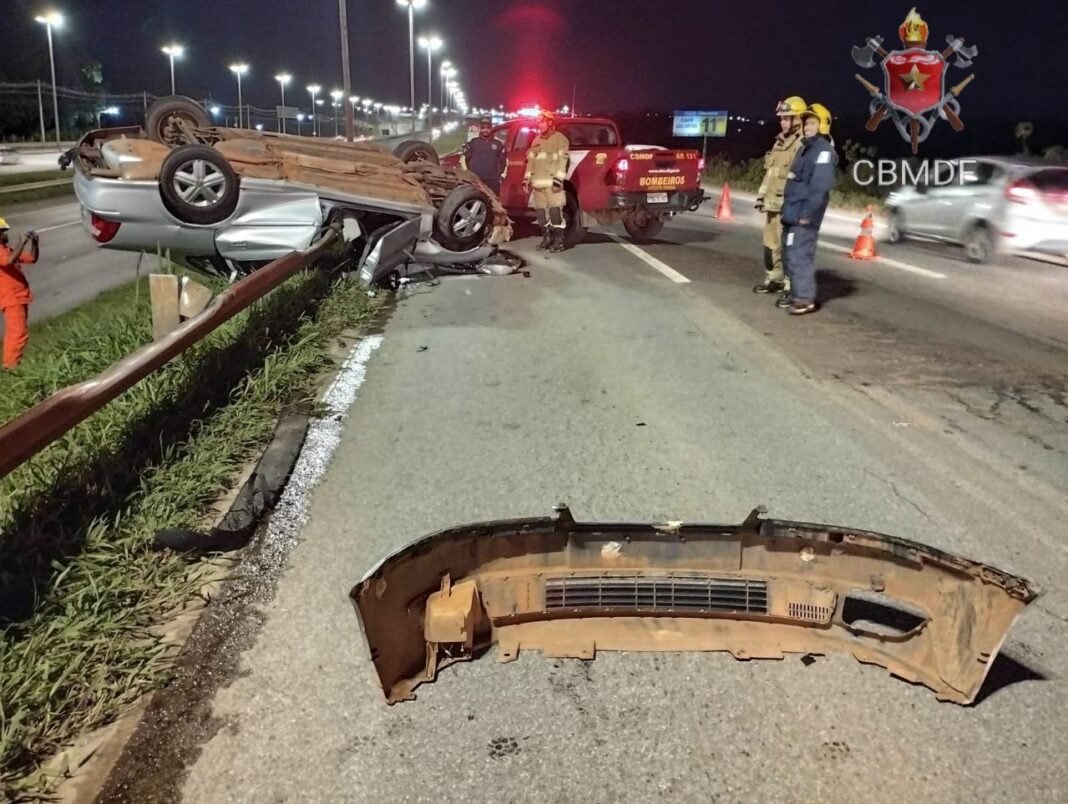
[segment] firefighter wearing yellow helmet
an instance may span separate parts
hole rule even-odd
[[[781,213],[786,182],[792,164],[803,143],[802,126],[802,116],[808,109],[804,99],[792,95],[779,103],[776,112],[780,120],[780,131],[764,159],[765,174],[759,189],[755,207],[765,215],[763,241],[765,275],[764,280],[752,289],[756,293],[789,292],[789,281],[784,269],[782,254],[782,230]]]
[[[777,302],[777,306],[787,308],[792,315],[804,315],[817,310],[817,295],[815,257],[820,227],[828,206],[838,159],[830,138],[832,119],[829,110],[821,104],[813,103],[803,117],[804,142],[791,168],[784,194],[782,221],[784,229],[783,250],[785,268],[790,279],[791,291]]]
[[[538,134],[529,147],[523,188],[527,191],[532,190],[538,224],[543,233],[543,239],[537,248],[559,252],[564,250],[566,225],[564,210],[566,203],[564,182],[567,177],[570,141],[556,129],[556,116],[550,111],[541,111],[538,120]]]

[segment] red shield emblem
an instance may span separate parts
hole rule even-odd
[[[947,63],[940,53],[915,48],[902,51],[893,51],[884,59],[882,66],[886,79],[886,96],[892,106],[912,116],[918,116],[939,106],[945,95],[944,85]]]

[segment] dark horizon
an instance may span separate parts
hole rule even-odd
[[[869,98],[852,76],[856,71],[881,84],[879,69],[860,70],[849,53],[868,36],[881,35],[888,47],[897,46],[897,28],[912,2],[858,5],[839,0],[823,3],[817,12],[800,4],[785,6],[757,0],[735,10],[696,0],[680,0],[666,13],[636,0],[578,4],[564,0],[448,0],[430,0],[427,8],[416,13],[416,34],[437,33],[446,39],[446,49],[435,56],[435,64],[448,57],[461,71],[461,81],[473,106],[569,105],[574,91],[580,111],[627,111],[708,108],[754,117],[770,117],[777,99],[792,93],[825,103],[838,118],[866,115]],[[168,61],[159,48],[173,39],[186,47],[186,55],[177,65],[178,93],[235,104],[237,86],[227,66],[238,58],[252,65],[243,85],[245,102],[271,108],[280,97],[274,75],[283,69],[295,75],[286,100],[308,107],[307,83],[320,83],[326,92],[342,83],[336,0],[308,0],[291,19],[293,4],[232,0],[226,3],[191,0],[178,4],[158,0],[54,0],[69,22],[55,37],[59,85],[86,86],[80,69],[99,60],[107,92],[169,92]],[[980,49],[971,69],[950,68],[948,85],[974,72],[977,78],[960,98],[963,118],[1068,119],[1068,110],[1050,99],[1047,87],[1056,87],[1067,72],[1060,62],[1060,39],[1068,14],[1062,7],[1052,14],[975,0],[920,3],[919,10],[931,27],[930,48],[939,47],[952,32]],[[393,0],[371,0],[365,10],[348,0],[353,93],[400,105],[409,103],[407,13]],[[45,30],[32,19],[51,5],[45,0],[12,0],[0,14],[0,81],[50,81]],[[427,95],[426,54],[416,51],[416,100],[423,104]],[[1009,21],[1029,42],[1025,51],[1003,34]]]

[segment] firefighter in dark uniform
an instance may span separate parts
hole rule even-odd
[[[780,131],[764,159],[765,174],[759,189],[755,205],[757,211],[765,216],[763,241],[765,274],[764,280],[753,288],[753,293],[769,293],[790,292],[789,282],[784,270],[782,254],[782,228],[781,215],[785,185],[794,160],[803,145],[802,116],[808,108],[806,102],[798,96],[791,96],[779,103],[776,113],[780,120]]]
[[[484,117],[479,124],[479,136],[470,140],[463,145],[461,151],[461,164],[463,168],[472,172],[498,196],[501,189],[502,177],[508,164],[503,144],[493,137],[492,121]]]
[[[537,248],[559,252],[565,250],[565,237],[566,223],[564,215],[566,200],[564,182],[567,177],[570,144],[566,136],[556,130],[556,117],[552,111],[541,111],[538,122],[539,134],[532,142],[527,153],[527,164],[524,179],[524,190],[533,190],[533,197],[538,223],[543,232],[543,239]]]
[[[838,159],[830,139],[832,118],[827,108],[818,103],[811,105],[804,115],[804,143],[792,166],[785,190],[782,214],[784,263],[791,285],[790,295],[785,294],[777,301],[777,306],[788,309],[791,315],[804,315],[815,311],[817,294],[815,271],[815,257],[819,232],[829,201]]]

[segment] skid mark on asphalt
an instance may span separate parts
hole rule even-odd
[[[625,241],[619,236],[610,232],[608,236],[623,248],[665,276],[672,281],[679,284],[689,284],[691,280],[686,277],[660,260],[653,257],[638,247]]]

